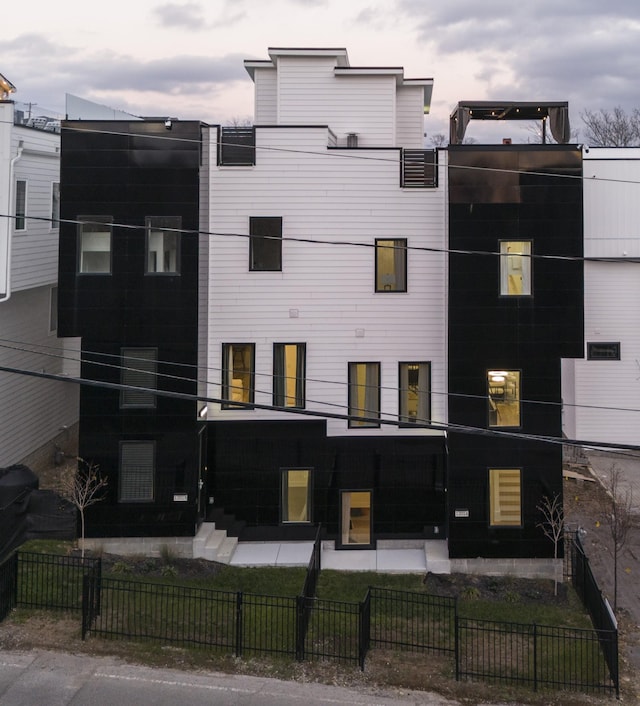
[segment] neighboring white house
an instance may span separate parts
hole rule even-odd
[[[595,442],[640,445],[640,148],[591,148],[584,152],[584,228],[585,352],[583,360],[564,361],[563,374],[564,425],[567,437]]]
[[[49,121],[35,127],[17,103],[7,99],[0,101],[0,366],[54,374],[73,371],[72,350],[66,355],[65,341],[57,339],[58,224],[60,198],[59,177],[60,153],[60,136]],[[78,420],[78,391],[75,385],[0,370],[0,468],[34,458],[34,452],[41,451],[42,458],[53,460],[55,448],[53,440],[58,439],[63,446],[67,440],[66,430],[73,426]],[[73,350],[73,341],[67,341],[67,346]]]

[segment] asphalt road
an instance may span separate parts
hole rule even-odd
[[[395,704],[435,706],[457,706],[459,702],[445,699],[435,694],[399,690],[367,692],[320,684],[282,681],[274,679],[209,672],[187,673],[174,670],[125,664],[108,657],[93,657],[37,650],[28,652],[0,651],[0,705],[5,706],[169,706],[223,704],[227,706],[292,706],[298,704],[309,706],[385,706]]]

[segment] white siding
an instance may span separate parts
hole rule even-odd
[[[424,145],[424,89],[420,86],[404,86],[397,89],[397,128],[396,145],[412,149],[422,149]]]
[[[275,67],[255,69],[254,77],[255,85],[255,124],[272,125],[277,123],[277,75]]]
[[[613,262],[585,262],[585,342],[620,342],[621,361],[589,361],[585,359],[575,361],[575,400],[576,438],[625,444],[638,444],[638,430],[640,426],[640,384],[640,264],[625,262],[624,258],[640,257],[640,240],[637,233],[640,220],[640,149],[590,149],[584,160],[585,256],[590,257],[610,257],[621,259]]]
[[[446,255],[411,248],[445,248],[446,235],[445,184],[438,189],[402,190],[399,186],[399,153],[395,150],[327,151],[327,129],[257,128],[257,164],[254,168],[213,170],[211,182],[211,232],[249,234],[249,216],[281,216],[283,220],[283,272],[248,272],[249,250],[248,237],[212,236],[209,263],[209,396],[220,397],[221,349],[224,342],[254,342],[256,346],[256,403],[272,404],[273,342],[303,342],[307,344],[307,409],[347,413],[347,364],[351,361],[380,361],[382,377],[382,408],[385,418],[398,417],[398,361],[432,361],[432,419],[446,422]],[[374,242],[376,238],[408,238],[408,293],[374,294]],[[286,416],[279,412],[213,409],[208,418],[262,419]],[[385,426],[378,430],[348,430],[346,421],[328,421],[329,434],[398,433],[397,428]],[[295,242],[295,237],[328,243]]]
[[[334,74],[335,57],[279,57],[277,62],[278,80],[278,125],[328,125],[337,136],[340,144],[346,144],[346,134],[354,132],[358,134],[360,147],[382,147],[395,145],[396,132],[395,115],[396,78],[392,75],[373,76],[361,75],[346,76]]]
[[[51,220],[52,206],[52,184],[59,181],[59,153],[60,135],[35,129],[14,128],[13,141],[13,154],[17,154],[19,141],[23,143],[22,157],[15,163],[14,180],[27,180],[26,231],[14,231],[12,245],[12,254],[11,287],[14,292],[33,287],[55,283],[57,279],[58,255],[58,228],[52,228]],[[44,220],[33,220],[28,217],[38,218]]]
[[[75,384],[37,378],[8,372],[0,372],[0,467],[5,467],[19,461],[57,435],[62,427],[74,425],[78,418],[78,390]],[[64,355],[77,355],[77,351],[65,354],[65,341],[49,334],[49,317],[50,287],[42,287],[12,294],[11,300],[0,304],[0,366],[56,374],[69,371]]]

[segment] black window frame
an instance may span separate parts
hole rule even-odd
[[[121,348],[121,385],[150,388],[157,389],[158,348],[151,346],[126,346]],[[120,409],[155,409],[157,405],[157,397],[154,393],[121,389],[120,394]],[[145,370],[141,364],[139,368],[135,367],[138,362],[143,363],[151,362],[153,370]],[[142,352],[151,351],[155,355],[151,358],[144,358]],[[128,394],[139,398],[139,401],[127,401]]]
[[[273,342],[273,405],[286,409],[304,409],[306,402],[306,343],[296,342]],[[296,355],[296,379],[295,405],[286,404],[287,396],[285,387],[286,371],[286,346],[295,346],[297,350]]]
[[[587,342],[586,346],[587,350],[587,361],[617,361],[621,360],[621,346],[620,342],[615,342],[611,341],[607,342],[591,342]],[[612,347],[613,355],[598,355],[596,352],[596,348],[608,347]]]
[[[294,466],[290,467],[284,467],[280,468],[280,480],[281,484],[280,495],[280,524],[285,525],[309,525],[313,523],[313,483],[314,471],[313,467],[303,466]],[[288,514],[288,499],[285,495],[290,485],[285,481],[291,471],[303,471],[308,472],[308,481],[306,490],[307,496],[306,506],[307,508],[307,520],[293,520],[285,519],[285,514]]]
[[[350,361],[348,364],[348,429],[365,429],[380,428],[381,424],[381,363],[378,361]],[[373,365],[377,366],[377,409],[374,418],[364,414],[360,415],[364,419],[376,418],[377,422],[369,421],[357,422],[358,415],[353,411],[359,407],[353,405],[353,395],[357,393],[357,388],[362,386],[353,381],[354,367],[360,365]]]
[[[99,276],[112,275],[113,271],[113,217],[105,215],[94,216],[84,215],[77,217],[77,274],[84,276]],[[109,270],[91,271],[82,269],[83,256],[83,234],[92,232],[90,228],[99,226],[107,226],[109,234]],[[84,230],[86,226],[90,227],[87,231]]]
[[[427,423],[431,420],[431,379],[432,367],[430,361],[398,361],[398,424],[399,428],[415,428],[416,424]],[[409,415],[403,415],[403,407],[405,392],[408,397],[409,388],[403,390],[402,383],[402,367],[414,365],[420,366],[423,365],[427,367],[428,387],[426,394],[427,398],[426,405],[427,407],[425,420],[416,418],[416,422],[406,421],[405,419]]]
[[[156,474],[157,470],[156,465],[157,455],[156,440],[141,440],[121,440],[119,444],[118,469],[118,503],[123,504],[147,504],[155,502],[156,488]],[[124,449],[135,445],[151,447],[151,472],[150,476],[151,491],[148,496],[127,497],[123,497],[123,483],[124,479],[123,456]]]
[[[281,216],[251,216],[249,224],[249,272],[282,272],[282,242],[283,220]]]
[[[375,238],[375,272],[374,287],[375,293],[396,294],[407,293],[408,289],[408,238],[397,238],[390,237],[386,238]],[[381,243],[389,243],[393,243],[392,247],[395,252],[399,251],[403,253],[402,271],[401,276],[403,279],[403,286],[387,289],[385,284],[379,285],[379,272],[380,264],[379,259],[380,253],[383,248],[388,249],[389,245],[381,245]],[[398,275],[395,273],[396,280]]]
[[[221,409],[226,410],[242,410],[253,409],[252,405],[255,403],[255,378],[256,356],[256,344],[253,342],[226,342],[222,344],[222,364],[221,368],[222,372],[222,399],[227,400],[233,399],[231,394],[232,389],[231,378],[229,376],[231,371],[236,368],[230,369],[227,363],[229,356],[229,350],[233,351],[233,346],[241,346],[248,347],[251,351],[251,364],[249,372],[249,400],[246,402],[236,402],[230,401],[221,403]]]
[[[182,238],[181,234],[182,224],[182,220],[181,216],[146,216],[145,221],[145,275],[165,277],[170,276],[180,276],[181,272],[181,248]],[[171,270],[149,269],[150,249],[150,236],[152,231],[162,231],[164,236],[174,234],[176,241],[176,246],[175,259],[176,257],[175,269]]]

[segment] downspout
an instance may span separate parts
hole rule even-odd
[[[6,292],[0,299],[0,303],[10,300],[11,294],[11,265],[12,243],[12,238],[15,225],[15,220],[10,217],[6,219],[8,232],[7,233],[7,254],[6,259],[7,265]],[[14,199],[15,184],[14,183],[14,172],[15,164],[21,159],[23,150],[23,142],[21,139],[18,144],[17,154],[11,160],[9,170],[9,200],[8,202],[10,210],[15,210]]]

